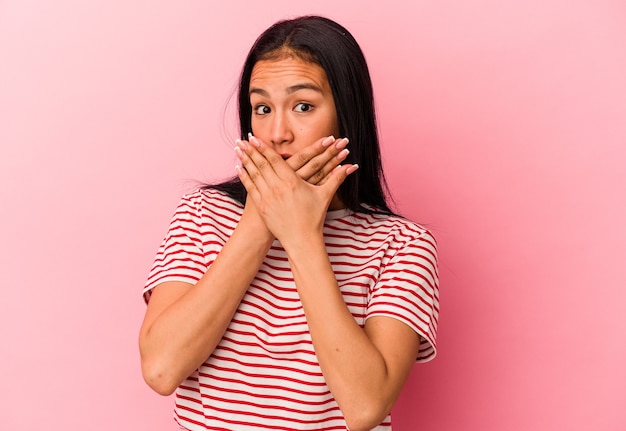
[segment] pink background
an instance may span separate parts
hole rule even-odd
[[[431,227],[440,242],[442,303],[437,360],[416,367],[394,411],[397,430],[496,431],[507,430],[626,430],[626,137],[626,5],[622,0],[440,1],[313,1],[219,2],[219,8],[206,1],[58,1],[0,0],[0,215],[3,228],[0,251],[0,385],[0,430],[170,430],[172,399],[153,394],[141,380],[136,339],[144,308],[140,292],[155,252],[181,194],[192,189],[196,180],[217,180],[233,173],[231,97],[244,55],[256,36],[277,19],[307,13],[326,14],[347,26],[359,40],[371,65],[378,103],[385,164],[400,212]]]

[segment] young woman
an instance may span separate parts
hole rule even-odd
[[[205,187],[183,198],[159,251],[143,293],[148,305],[139,337],[144,380],[159,394],[176,393],[175,419],[182,429],[193,430],[390,430],[390,411],[415,362],[434,358],[438,308],[438,283],[435,242],[428,230],[392,213],[386,201],[369,71],[359,46],[347,30],[331,20],[319,17],[303,17],[274,24],[259,37],[246,59],[239,86],[239,113],[242,138],[235,143],[237,177],[229,182]]]

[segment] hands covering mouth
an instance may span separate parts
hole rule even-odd
[[[253,156],[257,159],[257,163],[261,162],[261,158],[266,158],[272,153],[282,158],[300,177],[310,184],[321,186],[329,180],[337,169],[349,169],[343,174],[348,175],[358,169],[358,165],[354,164],[340,165],[349,156],[349,151],[346,147],[349,142],[348,138],[336,139],[332,136],[325,137],[293,154],[285,152],[279,154],[250,133],[247,140],[236,139],[234,151],[243,164],[236,166],[236,170],[243,167],[254,168],[255,163],[249,159]]]

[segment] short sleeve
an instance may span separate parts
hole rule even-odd
[[[183,196],[171,221],[168,232],[158,249],[157,254],[143,291],[144,300],[148,303],[153,288],[164,282],[171,281],[180,281],[192,284],[197,283],[207,270],[207,263],[205,257],[201,231],[202,209],[202,200],[199,194]]]
[[[400,241],[397,237],[392,254],[382,269],[380,277],[372,291],[367,311],[367,318],[375,316],[385,316],[394,318],[405,323],[420,335],[421,341],[417,361],[426,362],[434,358],[436,354],[436,336],[439,311],[439,289],[437,262],[437,252],[435,238],[427,231],[422,229],[419,234],[403,235]]]

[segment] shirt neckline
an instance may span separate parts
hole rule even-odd
[[[350,209],[344,208],[345,209],[341,209],[329,211],[326,214],[325,220],[333,220],[341,218],[349,215],[353,213]]]

